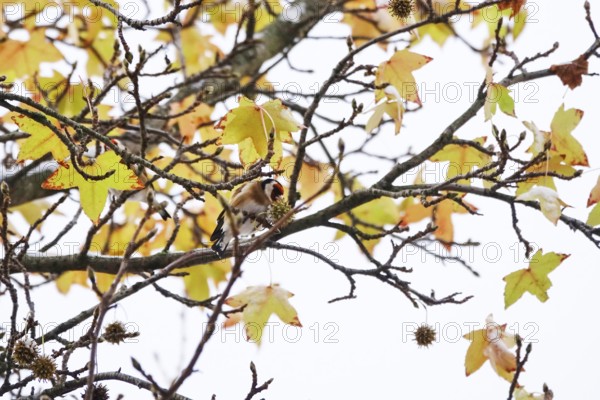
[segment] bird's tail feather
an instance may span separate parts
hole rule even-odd
[[[211,249],[220,257],[224,256],[223,255],[224,249],[221,248],[222,239],[220,239],[218,240],[212,244]]]
[[[158,212],[162,219],[166,221],[167,220],[172,217],[171,216],[164,208],[160,209],[159,208]]]

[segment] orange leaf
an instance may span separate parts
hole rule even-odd
[[[588,73],[588,62],[582,55],[570,63],[566,64],[557,65],[553,65],[550,67],[550,71],[554,72],[561,80],[563,84],[567,86],[571,89],[574,89],[582,84],[582,75]]]
[[[587,205],[588,208],[592,205],[597,203],[600,199],[600,175],[596,184],[592,189],[588,198]]]
[[[511,1],[507,1],[499,3],[498,4],[498,8],[501,10],[508,9],[512,9],[511,18],[518,14],[521,9],[526,2],[526,0],[509,0]]]
[[[433,206],[426,207],[420,202],[403,203],[404,209],[404,213],[400,225],[405,226],[411,223],[417,222],[429,217],[432,218],[434,209],[436,211],[435,218],[435,222],[437,226],[434,236],[447,248],[449,248],[454,236],[452,217],[452,213],[466,213],[466,210],[450,199],[446,199]],[[471,210],[476,211],[476,207],[463,201]]]

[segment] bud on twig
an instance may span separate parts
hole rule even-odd
[[[338,141],[338,149],[340,154],[343,155],[343,154],[345,150],[345,143],[341,137]]]

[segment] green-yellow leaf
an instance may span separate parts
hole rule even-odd
[[[96,224],[106,202],[110,188],[118,190],[139,190],[144,188],[144,185],[131,169],[121,163],[121,158],[113,151],[108,151],[90,161],[90,165],[80,167],[87,174],[91,176],[101,176],[110,171],[115,171],[112,175],[102,180],[87,180],[73,168],[72,161],[66,162],[57,169],[42,185],[43,188],[53,190],[62,190],[77,187],[79,188],[81,205],[86,215]]]
[[[275,284],[270,286],[255,286],[249,287],[237,295],[227,298],[225,303],[230,306],[236,308],[244,307],[241,315],[246,327],[246,332],[248,339],[260,344],[265,326],[272,314],[277,315],[281,321],[289,325],[300,327],[302,326],[300,322],[296,311],[289,301],[293,294]]]
[[[183,277],[186,292],[189,298],[193,300],[200,301],[206,300],[210,295],[208,280],[212,280],[215,286],[220,282],[225,281],[227,275],[231,269],[231,265],[229,260],[220,260],[210,263],[191,267],[184,270],[189,274]]]
[[[528,19],[528,13],[527,9],[522,9],[516,16],[516,18],[514,18],[513,31],[513,38],[516,40],[520,35],[525,27],[527,19]]]
[[[271,160],[272,165],[278,166],[282,158],[282,142],[289,143],[293,141],[291,133],[301,129],[301,124],[297,122],[288,108],[284,106],[279,99],[272,100],[260,105],[243,96],[239,100],[239,106],[226,114],[215,127],[223,131],[222,138],[222,144],[237,144],[240,151],[240,158],[243,164],[249,165],[261,158],[264,159],[268,153],[269,133],[274,130],[274,137],[273,146],[274,154]]]
[[[447,24],[427,24],[420,27],[416,30],[419,35],[415,35],[415,43],[420,43],[425,36],[429,36],[438,46],[443,47],[448,38],[454,35],[452,28]]]
[[[444,246],[449,250],[454,238],[454,229],[452,219],[452,214],[463,214],[468,212],[466,209],[450,199],[445,199],[433,206],[426,207],[419,201],[415,201],[414,198],[407,198],[402,205],[402,210],[404,214],[399,225],[405,226],[422,220],[426,218],[432,218],[435,210],[435,224],[437,228],[434,232],[434,236],[441,241]],[[477,211],[477,208],[463,200],[463,203],[473,211]]]
[[[549,172],[556,173],[566,176],[572,176],[578,171],[569,164],[564,163],[564,157],[551,152],[552,154],[549,159],[531,166],[526,169],[526,174],[543,174],[517,183],[517,188],[516,195],[518,196],[530,190],[534,185],[547,187],[555,191],[557,190],[552,176],[548,175]]]
[[[41,62],[55,62],[63,59],[62,55],[52,42],[46,41],[44,28],[30,32],[30,37],[27,41],[23,41],[8,39],[0,43],[0,60],[2,60],[2,74],[7,76],[8,81],[26,76],[32,76],[39,70]]]
[[[55,283],[58,291],[62,294],[67,294],[73,284],[77,284],[87,288],[91,285],[88,284],[89,274],[85,271],[68,271],[63,273],[56,279]],[[104,294],[110,287],[114,280],[115,275],[104,273],[94,272],[93,275],[96,283],[96,287]]]
[[[356,221],[356,228],[363,233],[369,235],[381,233],[381,229],[386,225],[397,225],[400,220],[400,213],[396,204],[391,198],[385,197],[381,197],[360,206],[352,210],[352,217],[346,213],[336,216],[346,224],[350,226]],[[381,241],[380,237],[375,239],[366,239],[362,240],[365,247],[371,253],[375,247]],[[334,185],[334,201],[338,201],[342,198],[339,185]],[[353,180],[351,189],[353,192],[364,188],[357,180]],[[334,238],[337,240],[345,236],[345,232],[339,231]],[[380,229],[375,228],[380,226]]]
[[[600,225],[600,203],[597,203],[594,207],[590,212],[588,216],[586,223],[591,226],[595,226]]]
[[[490,120],[495,113],[498,106],[502,112],[510,116],[516,117],[514,101],[510,95],[510,91],[505,87],[496,83],[489,83],[484,106],[485,119],[486,121]]]
[[[375,85],[380,86],[387,84],[391,84],[397,90],[401,97],[409,101],[421,104],[418,94],[417,85],[414,77],[413,72],[431,61],[431,57],[426,56],[411,52],[405,49],[396,52],[389,60],[380,64],[377,71]]]
[[[486,165],[491,161],[491,156],[480,151],[476,148],[467,144],[449,144],[429,159],[436,162],[449,162],[446,179],[451,179],[457,176],[467,174],[476,168],[480,169]],[[471,140],[482,146],[488,138],[484,136]],[[470,184],[470,179],[461,179],[457,183],[468,185]]]
[[[462,336],[471,342],[465,357],[465,372],[467,377],[477,370],[488,360],[496,373],[508,381],[511,381],[517,368],[516,358],[509,348],[514,346],[515,342],[514,335],[506,333],[506,324],[500,325],[494,322],[492,313],[486,319],[486,324],[484,329],[474,330]]]
[[[565,162],[571,165],[589,166],[588,160],[587,156],[580,143],[572,136],[571,132],[576,128],[583,116],[583,111],[578,109],[572,109],[564,110],[564,103],[555,114],[551,124],[551,135],[552,149],[560,154],[565,156]]]
[[[465,358],[465,373],[467,377],[479,369],[487,361],[487,357],[483,353],[488,343],[486,339],[486,333],[485,329],[480,329],[469,332],[462,337],[471,341],[471,343],[468,348]]]
[[[552,286],[552,283],[547,276],[570,255],[564,254],[560,254],[552,252],[542,255],[542,251],[540,248],[534,255],[530,261],[528,268],[516,271],[502,278],[506,283],[504,296],[505,298],[505,308],[507,308],[521,298],[524,293],[528,292],[536,296],[541,302],[545,302],[548,298],[547,290]]]
[[[50,152],[55,160],[60,162],[67,158],[70,154],[67,147],[50,128],[22,115],[12,118],[22,131],[31,135],[21,143],[19,152],[16,161],[21,162],[25,160],[37,160]]]
[[[364,129],[370,134],[374,129],[380,125],[384,115],[387,114],[394,121],[395,129],[395,133],[399,134],[402,124],[403,115],[405,110],[401,99],[395,90],[391,91],[386,88],[386,90],[376,90],[375,94],[376,100],[379,103],[373,108],[373,113],[369,118]],[[387,93],[389,92],[396,92],[394,93]]]

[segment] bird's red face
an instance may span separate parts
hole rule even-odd
[[[268,178],[261,182],[264,192],[269,199],[272,203],[276,201],[281,197],[282,197],[284,193],[284,189],[282,185],[276,180],[271,178]]]
[[[276,180],[273,184],[273,188],[271,194],[271,199],[272,201],[276,201],[281,197],[283,196],[284,192],[283,186],[278,182]]]

